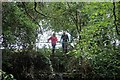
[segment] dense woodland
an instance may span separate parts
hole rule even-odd
[[[120,79],[120,14],[120,2],[53,2],[8,2],[2,2],[2,36],[3,40],[2,45],[2,71],[0,71],[2,74],[2,80],[81,80],[79,79],[92,80],[106,79],[113,80]],[[40,38],[38,38],[38,34],[44,34],[39,23],[41,21],[42,23],[42,27],[47,30],[52,30],[56,32],[63,31],[67,31],[71,34],[72,38],[71,43],[75,43],[73,48],[69,48],[68,54],[61,52],[61,48],[56,50],[54,57],[51,53],[51,49],[45,48],[40,49],[36,48],[36,40]]]

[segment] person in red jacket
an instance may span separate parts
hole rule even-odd
[[[54,32],[53,35],[48,39],[48,43],[50,39],[51,40],[52,50],[52,54],[54,54],[55,50],[56,44],[58,40],[55,34]]]

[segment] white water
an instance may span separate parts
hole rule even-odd
[[[54,71],[51,60],[47,57],[46,57],[48,61],[50,66],[49,65],[50,68],[50,70],[53,76],[54,74],[55,76]]]
[[[36,41],[36,47],[39,48],[53,48],[51,46],[51,42],[48,43],[47,41],[50,36],[52,35],[53,31],[49,30],[47,31],[43,31],[43,34],[38,34],[38,39]],[[56,36],[58,39],[58,43],[57,41],[56,47],[57,49],[61,47],[62,47],[62,43],[61,45],[60,40],[62,33],[63,32],[59,32],[57,33],[56,31]],[[70,38],[70,34],[66,32],[68,34],[69,40]]]

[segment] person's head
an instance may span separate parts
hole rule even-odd
[[[65,35],[66,33],[64,30],[63,34]]]
[[[55,33],[53,33],[53,36],[55,36]]]

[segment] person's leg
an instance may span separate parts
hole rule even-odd
[[[65,53],[67,53],[67,41],[65,44]]]
[[[57,45],[53,44],[52,45],[52,54],[54,55],[55,50],[55,46]]]
[[[62,49],[64,53],[64,42],[62,42]]]

